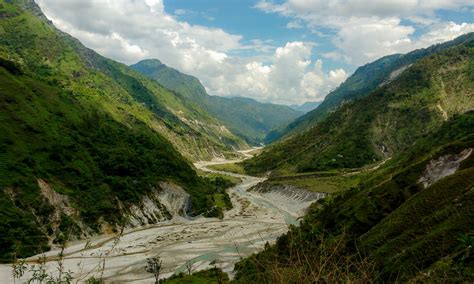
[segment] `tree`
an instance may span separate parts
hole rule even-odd
[[[189,276],[190,274],[191,276],[193,268],[193,264],[191,260],[188,260],[186,263],[186,270]]]
[[[162,265],[162,260],[157,256],[158,257],[148,258],[147,257],[146,271],[153,274],[155,278],[155,283],[158,284],[159,282],[159,278],[160,272]]]

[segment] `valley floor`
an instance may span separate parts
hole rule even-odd
[[[64,271],[72,271],[74,279],[85,280],[93,276],[98,277],[102,276],[107,282],[152,282],[152,275],[145,271],[146,258],[158,256],[163,260],[162,277],[168,277],[178,271],[185,271],[187,262],[193,263],[193,271],[208,268],[210,262],[216,260],[218,266],[226,272],[232,272],[233,266],[240,258],[262,249],[267,241],[271,243],[280,235],[286,232],[289,224],[295,224],[297,218],[312,201],[276,195],[263,195],[247,190],[265,179],[225,172],[225,174],[241,178],[243,182],[228,190],[234,208],[226,212],[223,220],[212,218],[180,218],[154,225],[125,230],[121,237],[111,235],[99,236],[87,241],[80,241],[69,244],[64,253]],[[46,269],[56,274],[58,249],[45,253],[47,258]],[[2,283],[13,283],[11,265],[0,265],[0,278]],[[216,172],[206,167],[213,164],[235,162],[222,160],[217,162],[203,162],[195,164],[198,169],[210,172]],[[27,258],[30,265],[35,263],[41,255]],[[26,281],[29,277],[27,272],[21,279]]]

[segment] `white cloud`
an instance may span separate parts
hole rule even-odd
[[[321,100],[329,88],[333,88],[345,78],[345,71],[335,70],[327,74],[313,68],[311,60],[312,44],[300,42],[289,42],[285,46],[276,48],[270,40],[253,39],[244,45],[242,36],[228,33],[221,29],[188,24],[165,12],[162,0],[107,1],[83,0],[58,1],[53,0],[37,0],[38,3],[48,17],[62,30],[78,38],[87,46],[108,57],[130,64],[146,58],[157,58],[170,66],[197,77],[201,80],[210,94],[225,96],[246,96],[261,100],[283,103],[299,103],[309,100]],[[251,50],[258,55],[251,57],[230,56],[231,52]],[[175,15],[190,14],[190,10],[174,10]]]
[[[321,60],[314,62],[311,57],[315,43],[303,42],[289,42],[279,48],[271,40],[253,39],[244,39],[241,35],[231,34],[221,29],[194,25],[178,20],[177,16],[196,12],[176,9],[173,15],[166,13],[162,0],[129,0],[113,1],[79,0],[60,1],[54,0],[36,0],[44,12],[62,30],[78,38],[87,46],[108,57],[130,64],[146,58],[158,58],[166,64],[199,78],[210,94],[225,96],[248,96],[256,99],[280,103],[300,103],[308,100],[319,101],[348,76],[342,68],[323,73]],[[321,27],[325,28],[326,39],[334,44],[335,50],[321,54],[322,58],[345,62],[357,66],[391,53],[404,52],[448,40],[467,32],[474,31],[474,23],[463,23],[441,22],[435,15],[436,9],[465,9],[473,1],[453,0],[289,0],[280,5],[266,0],[258,3],[256,7],[266,12],[277,13],[289,18],[287,28],[294,29],[306,26],[318,34]],[[426,33],[415,37],[416,31],[421,24]],[[254,57],[238,56],[239,52],[252,53]]]
[[[321,23],[328,24],[332,17],[372,17],[374,16],[382,18],[389,17],[400,17],[404,18],[423,15],[432,17],[435,11],[440,9],[453,10],[463,9],[469,6],[474,6],[473,0],[386,0],[382,1],[378,0],[287,0],[281,4],[276,4],[271,1],[266,0],[262,0],[256,4],[257,8],[267,12],[278,13],[287,16],[296,16],[309,22],[314,21],[313,24]]]
[[[438,43],[453,39],[465,33],[474,32],[474,23],[465,23],[457,24],[453,22],[446,23],[440,23],[432,26],[430,30],[419,39],[418,44],[420,47],[435,43]]]
[[[351,63],[355,65],[359,65],[378,58],[385,55],[409,50],[412,44],[410,36],[415,30],[413,27],[400,25],[400,20],[396,18],[383,19],[373,18],[351,18],[347,20],[347,25],[342,25],[339,30],[335,40],[335,44],[344,55],[347,62]]]
[[[416,38],[412,36],[415,31],[415,27],[400,25],[400,19],[393,18],[381,20],[375,19],[349,20],[348,25],[340,28],[335,39],[335,44],[343,55],[346,61],[355,65],[360,65],[379,58],[386,55],[397,53],[405,53],[415,49],[427,47],[434,44],[451,40],[465,33],[474,32],[474,24],[466,24],[468,23],[457,24],[453,22],[442,22],[431,25],[426,33]],[[332,53],[325,56],[332,56]]]
[[[287,0],[279,5],[267,0],[261,0],[255,7],[269,13],[276,13],[293,19],[290,23],[295,21],[304,22],[309,29],[318,34],[321,27],[334,31],[333,42],[338,49],[322,55],[333,60],[343,59],[348,63],[357,66],[366,63],[382,56],[394,53],[403,53],[418,48],[449,40],[464,33],[472,31],[472,23],[462,23],[442,22],[436,15],[436,11],[441,9],[450,10],[463,10],[474,6],[473,0],[331,0]],[[415,36],[416,29],[422,26],[427,32],[420,36]],[[409,21],[402,24],[402,20]]]
[[[251,62],[246,65],[246,72],[242,72],[236,79],[236,85],[238,89],[245,89],[249,90],[250,94],[263,94],[262,99],[282,103],[299,103],[305,101],[321,101],[327,93],[339,85],[347,76],[344,70],[340,69],[332,70],[326,75],[322,70],[323,61],[319,60],[314,63],[311,62],[310,58],[312,50],[312,44],[301,42],[289,42],[283,47],[279,47],[271,57],[272,64],[264,66],[261,62]],[[235,90],[229,90],[230,94]]]
[[[297,20],[293,20],[295,21],[291,21],[287,23],[286,27],[289,29],[299,29],[303,28],[303,26],[301,22]]]
[[[190,11],[185,9],[176,9],[174,12],[175,15],[185,15],[190,13]]]

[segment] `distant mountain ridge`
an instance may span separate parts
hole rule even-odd
[[[344,281],[354,283],[469,283],[474,282],[472,246],[474,239],[474,134],[474,32],[447,43],[427,48],[431,50],[442,47],[390,72],[384,80],[377,79],[375,88],[367,94],[359,93],[358,97],[331,110],[301,129],[263,149],[261,154],[242,163],[247,172],[269,176],[270,191],[272,178],[280,187],[287,179],[293,179],[292,184],[307,184],[333,181],[337,186],[346,188],[312,204],[300,224],[292,227],[273,244],[266,246],[263,251],[243,259],[234,268],[236,283],[259,283],[288,282],[303,283]],[[337,181],[341,177],[357,179],[350,187]],[[380,59],[379,63],[393,59],[398,60],[397,56]],[[296,183],[304,177],[307,183]]]
[[[253,99],[240,97],[235,97],[231,98],[208,95],[204,87],[197,78],[182,73],[165,65],[160,61],[156,59],[149,59],[143,60],[130,66],[134,69],[186,98],[190,104],[197,105],[215,117],[229,129],[233,133],[244,139],[247,143],[254,144],[259,144],[263,142],[265,138],[271,130],[283,127],[304,113],[294,110],[287,106],[267,103],[261,103]]]
[[[307,123],[312,122],[307,128],[269,146],[258,156],[243,163],[250,173],[261,173],[271,170],[295,172],[303,172],[360,167],[390,157],[404,149],[428,133],[437,129],[443,122],[454,116],[474,109],[474,47],[474,33],[470,33],[451,42],[426,49],[432,50],[437,48],[438,52],[431,52],[416,61],[397,77],[385,84],[377,84],[378,87],[367,95],[360,95],[358,99],[345,103],[340,107],[326,114],[315,122],[309,119]],[[310,113],[321,115],[322,105]]]
[[[321,104],[314,110],[309,112],[293,121],[285,128],[276,133],[271,133],[271,137],[267,137],[267,142],[269,143],[281,138],[290,136],[303,131],[318,122],[323,120],[327,115],[343,105],[369,94],[381,85],[386,83],[398,76],[409,66],[417,60],[468,40],[474,36],[470,33],[459,37],[453,40],[431,46],[426,48],[415,50],[406,54],[395,54],[386,56],[358,68],[349,78],[333,91],[329,93]]]
[[[304,112],[302,113],[306,113],[315,109],[323,102],[306,102],[300,105],[289,105],[290,107],[291,108],[297,111]]]
[[[149,224],[171,219],[174,212],[184,215],[220,216],[225,205],[230,203],[225,189],[228,184],[225,179],[199,177],[189,161],[234,155],[236,148],[248,147],[246,143],[232,133],[199,106],[187,104],[187,99],[170,91],[125,65],[104,57],[85,47],[76,39],[58,30],[43,14],[33,0],[16,1],[1,1],[0,8],[0,262],[11,262],[14,257],[25,257],[46,251],[50,246],[99,233],[109,233],[123,228]],[[173,208],[162,195],[164,191],[178,192],[180,208]]]

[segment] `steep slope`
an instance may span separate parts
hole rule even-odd
[[[456,115],[474,109],[474,80],[472,76],[474,68],[474,35],[462,43],[417,61],[398,77],[391,82],[381,86],[369,95],[351,103],[347,103],[308,130],[268,147],[261,155],[244,163],[246,170],[252,173],[262,173],[269,170],[279,170],[293,172],[301,172],[360,167],[378,160],[386,159],[412,145],[417,139],[438,128],[446,120]]]
[[[274,129],[283,127],[303,113],[286,106],[258,102],[252,99],[239,97],[229,98],[214,96],[209,96],[202,85],[197,78],[182,73],[161,63],[159,60],[153,59],[151,60],[143,60],[131,66],[134,69],[150,78],[155,80],[164,86],[187,98],[188,102],[203,109],[215,117],[231,131],[249,143],[256,144],[262,143],[269,132]]]
[[[236,283],[270,283],[337,282],[342,280],[356,283],[385,282],[439,283],[446,282],[472,282],[474,278],[472,248],[474,229],[472,221],[474,214],[474,111],[453,116],[437,130],[420,139],[412,146],[399,154],[376,171],[366,175],[358,187],[314,204],[298,228],[292,227],[289,233],[279,238],[274,246],[267,246],[264,251],[244,260],[236,265]]]
[[[287,137],[301,132],[324,119],[330,113],[347,103],[368,95],[377,88],[392,81],[405,71],[411,64],[422,58],[450,47],[474,39],[474,34],[470,33],[459,37],[451,41],[436,45],[423,49],[416,50],[406,54],[395,54],[384,57],[358,68],[346,81],[333,91],[328,94],[320,106],[316,109],[298,118],[294,121],[284,128],[272,133],[266,139],[269,143],[283,137]]]
[[[0,51],[3,57],[18,62],[22,62],[27,65],[38,74],[53,82],[61,84],[73,94],[86,97],[92,96],[118,120],[124,121],[131,115],[144,122],[171,141],[180,152],[188,158],[194,160],[208,159],[230,153],[236,148],[244,147],[245,143],[230,132],[203,110],[185,104],[186,99],[173,93],[124,65],[105,58],[86,48],[77,40],[59,31],[44,17],[39,9],[33,2],[25,1],[21,1],[35,17],[14,11],[8,11],[6,2],[3,9],[2,25],[2,39]]]
[[[300,105],[290,105],[291,108],[298,111],[305,113],[309,112],[317,108],[321,103],[322,102],[306,102]]]
[[[198,177],[189,162],[173,147],[180,143],[189,148],[194,147],[179,136],[191,135],[194,142],[214,146],[213,142],[201,134],[202,129],[193,128],[174,113],[182,108],[175,96],[152,81],[143,77],[124,65],[102,57],[84,47],[75,39],[58,31],[44,16],[33,1],[1,1],[0,6],[0,232],[0,261],[11,261],[13,256],[24,257],[46,250],[51,244],[100,232],[110,232],[121,227],[152,223],[171,218],[174,210],[181,215],[192,214],[217,215],[214,196],[225,193],[222,183]],[[160,197],[165,192],[180,207],[167,206]],[[191,150],[188,154],[199,156],[197,152]],[[173,138],[173,146],[165,137]],[[196,150],[204,146],[196,144]]]

